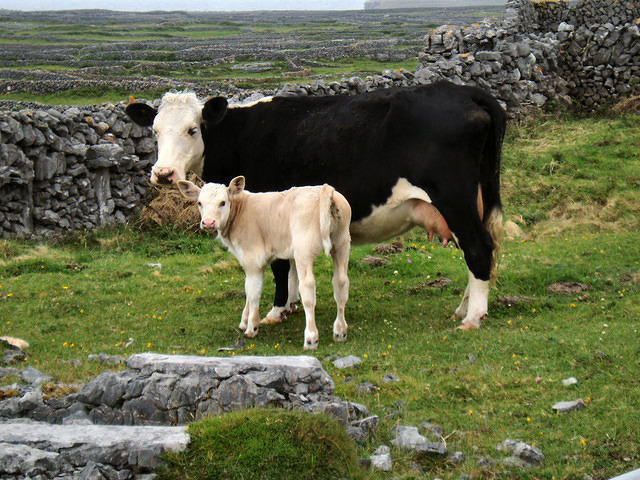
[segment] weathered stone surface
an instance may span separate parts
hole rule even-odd
[[[103,471],[110,470],[124,479],[133,478],[133,473],[146,472],[158,466],[161,462],[160,455],[168,451],[182,451],[188,446],[189,438],[185,427],[75,425],[55,425],[30,422],[26,423],[14,422],[0,424],[0,474],[25,475],[34,476],[39,474],[43,478],[54,478],[61,472],[76,472],[75,479],[92,471]]]
[[[521,441],[506,439],[495,448],[500,451],[506,451],[512,453],[512,457],[507,458],[505,462],[515,467],[528,466],[541,466],[545,459],[545,456],[539,448],[527,444]]]
[[[370,458],[372,463],[373,468],[383,471],[391,471],[393,466],[392,458],[390,449],[387,445],[382,445],[376,449]]]
[[[13,445],[8,451],[30,458],[22,464],[46,479],[74,471],[68,478],[131,478],[139,472],[148,471],[156,466],[161,452],[183,443],[171,439],[185,432],[184,428],[163,431],[160,425],[185,424],[206,415],[215,415],[236,409],[260,406],[277,406],[315,413],[322,412],[333,416],[341,422],[356,441],[365,442],[378,425],[378,416],[370,416],[365,405],[344,401],[332,396],[334,384],[317,359],[306,356],[253,357],[249,356],[219,357],[173,356],[147,353],[134,355],[127,359],[128,370],[117,372],[105,371],[75,393],[44,403],[40,387],[42,374],[34,369],[2,369],[1,375],[19,374],[33,382],[20,395],[0,401],[0,426],[0,443]],[[25,469],[18,472],[2,471],[2,465],[19,465],[15,460],[0,456],[0,475],[14,475],[21,480],[26,473]],[[41,464],[47,473],[38,473]]]
[[[417,427],[398,425],[392,429],[392,434],[396,437],[390,442],[399,448],[411,450],[416,453],[427,455],[446,455],[447,451],[446,446],[440,442],[431,442],[425,437],[419,434]]]
[[[351,368],[359,365],[363,362],[361,358],[354,355],[348,355],[348,356],[336,359],[333,363],[336,368],[342,369],[347,368]]]

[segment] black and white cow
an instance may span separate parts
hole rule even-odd
[[[296,186],[331,184],[346,197],[352,208],[351,236],[354,244],[380,241],[400,234],[417,225],[439,235],[445,244],[452,235],[463,254],[469,270],[469,281],[463,298],[455,313],[463,329],[479,328],[482,319],[487,315],[489,284],[502,231],[500,188],[500,156],[506,121],[504,111],[493,97],[481,89],[441,82],[430,85],[398,89],[383,89],[356,96],[294,97],[268,97],[248,105],[230,106],[224,97],[214,97],[202,104],[193,93],[165,94],[158,110],[141,103],[129,104],[127,114],[138,124],[153,127],[158,143],[158,159],[151,172],[151,182],[174,182],[184,179],[189,169],[201,175],[204,181],[226,183],[240,174],[250,177],[254,191],[274,191]],[[297,298],[295,283],[288,277],[289,265],[285,260],[272,263],[276,284],[274,308],[265,320],[279,318]]]

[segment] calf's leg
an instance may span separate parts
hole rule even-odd
[[[313,259],[305,256],[301,257],[296,256],[296,267],[298,275],[300,294],[305,313],[306,325],[304,333],[304,350],[317,349],[319,340],[319,334],[316,326],[315,317],[316,289],[316,285],[313,270]]]
[[[246,337],[252,338],[256,336],[258,332],[260,320],[259,309],[259,305],[262,291],[264,275],[264,271],[257,268],[246,269],[245,288],[246,301],[245,308],[242,315],[242,319],[239,328],[244,331]]]
[[[335,301],[337,306],[337,312],[336,319],[333,326],[333,333],[334,341],[339,342],[344,342],[347,338],[347,324],[345,318],[345,308],[349,293],[349,279],[347,273],[350,249],[350,244],[347,231],[346,238],[339,245],[335,245],[332,253],[334,269],[332,281]]]

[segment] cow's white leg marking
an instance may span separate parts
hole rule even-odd
[[[257,335],[260,321],[259,308],[260,299],[263,285],[264,272],[257,269],[255,270],[246,270],[245,286],[246,302],[240,327],[242,330],[243,322],[246,322],[244,332],[247,337],[252,338]]]
[[[313,270],[313,258],[296,258],[296,262],[299,284],[299,290],[305,312],[306,324],[304,335],[304,350],[313,349],[317,349],[319,340],[319,334],[316,326],[315,317],[316,285]]]
[[[345,307],[348,299],[349,291],[349,280],[347,272],[350,249],[349,241],[345,241],[339,246],[334,245],[333,258],[334,269],[332,282],[337,309],[336,319],[333,326],[333,331],[334,341],[339,342],[344,342],[347,338],[347,324],[345,318]]]
[[[489,281],[478,279],[469,271],[468,298],[468,302],[466,315],[462,323],[458,328],[464,330],[476,329],[480,328],[481,321],[486,317],[488,309]]]

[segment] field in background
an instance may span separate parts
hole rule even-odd
[[[24,12],[0,11],[0,87],[0,100],[43,101],[47,103],[81,103],[93,97],[96,102],[121,100],[132,94],[150,93],[159,79],[182,80],[224,89],[230,86],[245,88],[276,88],[287,82],[309,83],[315,79],[338,80],[344,77],[374,75],[388,69],[416,70],[418,53],[424,48],[424,35],[431,29],[442,24],[470,24],[486,17],[497,17],[503,14],[504,6],[489,6],[375,11],[315,12],[241,12],[237,13],[151,12],[142,13],[101,11],[61,12]],[[136,92],[121,84],[125,79],[145,82]]]
[[[339,397],[363,403],[383,420],[376,436],[358,450],[363,457],[391,439],[390,430],[395,423],[417,425],[426,420],[442,426],[449,451],[462,450],[468,459],[459,466],[443,460],[417,464],[412,456],[394,450],[394,477],[456,479],[464,472],[475,478],[606,479],[640,465],[640,436],[636,419],[640,418],[640,336],[637,329],[640,316],[640,197],[640,138],[638,114],[613,117],[563,118],[546,117],[508,131],[503,157],[503,197],[505,218],[523,231],[504,241],[498,283],[490,297],[490,315],[479,332],[459,332],[450,316],[461,299],[467,275],[460,251],[429,244],[418,230],[399,239],[405,248],[397,254],[376,254],[373,245],[354,248],[350,262],[349,338],[345,344],[334,344],[330,338],[335,309],[330,288],[330,259],[322,257],[317,260],[319,349],[314,353],[334,379]],[[0,334],[23,338],[31,343],[27,364],[68,383],[89,379],[107,367],[86,360],[91,352],[125,355],[145,351],[199,355],[302,355],[304,316],[299,312],[280,325],[262,327],[258,336],[233,353],[219,353],[216,348],[235,344],[241,337],[236,329],[243,304],[243,274],[236,261],[211,237],[168,228],[143,231],[130,228],[75,234],[60,242],[0,241]],[[544,465],[529,472],[511,473],[499,462],[483,468],[481,458],[503,459],[496,446],[508,437],[539,446],[546,456]],[[365,360],[359,368],[340,372],[326,356],[356,354]],[[586,410],[556,415],[550,407],[557,402],[581,398],[588,404]],[[268,273],[261,309],[266,314],[274,290]],[[373,268],[364,259],[371,255],[384,257],[384,264]],[[400,383],[382,383],[386,373],[400,376]],[[362,381],[378,385],[374,392],[358,389]],[[560,380],[574,376],[579,384],[566,388]]]

